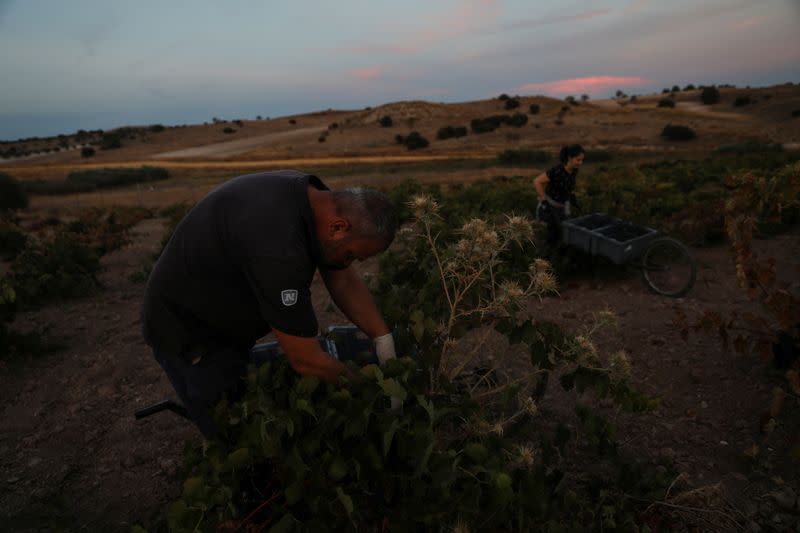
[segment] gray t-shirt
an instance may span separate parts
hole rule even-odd
[[[318,326],[311,302],[310,287],[321,254],[316,236],[313,215],[307,193],[308,184],[325,191],[329,189],[316,177],[294,171],[275,171],[242,176],[230,180],[209,193],[181,221],[154,267],[147,284],[142,313],[143,335],[148,345],[175,354],[196,346],[223,344],[246,350],[273,328],[295,336],[312,337],[318,334]]]

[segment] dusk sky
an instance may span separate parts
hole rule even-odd
[[[800,80],[800,0],[606,0],[602,1],[508,0],[373,1],[161,0],[0,0],[0,139],[6,140],[128,125],[201,123],[215,117],[230,119],[288,115],[325,109],[355,109],[411,98],[447,103],[488,98],[501,94],[610,97],[619,89],[633,95],[655,92],[672,85],[725,83],[760,86]]]

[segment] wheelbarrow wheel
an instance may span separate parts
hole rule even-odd
[[[675,298],[683,296],[691,289],[695,282],[697,266],[695,261],[687,247],[683,243],[671,238],[660,238],[653,241],[645,251],[642,262],[642,273],[645,284],[653,291],[662,295]]]

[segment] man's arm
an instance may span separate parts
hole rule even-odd
[[[276,337],[283,350],[287,355],[287,359],[295,371],[304,376],[313,376],[330,383],[335,383],[342,374],[352,377],[345,367],[341,362],[327,354],[321,348],[316,337],[312,338],[294,336],[284,333],[273,328]]]
[[[371,294],[355,268],[352,265],[342,270],[330,270],[320,268],[320,273],[327,288],[335,303],[348,319],[372,339],[385,335],[390,332]]]

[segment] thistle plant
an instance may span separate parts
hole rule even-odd
[[[456,358],[454,348],[459,344],[454,329],[460,324],[476,318],[486,325],[500,318],[514,317],[531,297],[540,297],[557,292],[557,283],[549,262],[536,258],[529,266],[521,281],[497,275],[503,263],[502,254],[511,248],[533,242],[533,225],[525,216],[504,215],[505,220],[498,224],[492,224],[480,218],[471,218],[456,233],[456,242],[442,243],[441,233],[433,230],[440,219],[438,203],[430,196],[418,195],[408,203],[415,216],[416,236],[424,240],[435,259],[442,291],[446,301],[446,313],[438,327],[442,343],[434,378],[445,377],[449,380],[457,378],[477,357],[477,348],[467,355]]]

